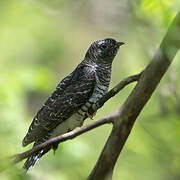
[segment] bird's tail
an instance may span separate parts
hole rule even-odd
[[[32,168],[42,155],[43,154],[43,150],[40,151],[33,155],[28,158],[24,164],[23,168],[25,171],[26,172]]]
[[[26,172],[32,168],[43,155],[48,152],[51,148],[46,149],[48,148],[41,150],[34,154],[29,157],[26,161],[23,166],[23,168],[25,171]]]
[[[48,152],[51,148],[52,147],[47,147],[35,153],[29,157],[26,161],[23,166],[23,168],[25,171],[26,172],[32,168],[42,156]],[[46,140],[39,142],[35,142],[33,147],[34,147],[44,142]]]

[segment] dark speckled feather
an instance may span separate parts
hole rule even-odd
[[[80,63],[74,71],[60,82],[55,90],[42,107],[34,118],[30,126],[27,134],[24,138],[22,143],[24,147],[25,146],[33,142],[35,146],[47,140],[52,137],[65,133],[77,127],[82,125],[86,113],[91,106],[107,92],[109,86],[111,75],[111,70],[112,62],[119,48],[123,43],[117,42],[113,39],[108,39],[100,40],[93,43],[88,50],[83,61]],[[50,150],[51,148],[46,148],[28,158],[24,165],[24,168],[26,171],[32,167],[36,163],[40,157]],[[52,148],[57,148],[57,143]]]
[[[52,131],[56,126],[62,122],[67,119],[88,100],[91,96],[93,92],[95,83],[95,76],[94,72],[90,74],[86,73],[88,67],[82,64],[81,64],[75,69],[76,70],[60,82],[56,89],[39,111],[35,117],[32,123],[29,128],[28,132],[23,141],[23,146],[25,146],[34,141],[36,141]]]

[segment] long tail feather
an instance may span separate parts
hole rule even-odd
[[[40,158],[41,157],[42,157],[44,150],[42,150],[33,155],[28,158],[25,163],[23,167],[23,168],[25,171],[26,172],[31,169]]]
[[[42,156],[48,152],[51,148],[52,147],[47,147],[37,152],[29,157],[24,164],[23,168],[25,172],[26,172],[32,168]],[[47,136],[45,137],[39,141],[35,142],[33,147],[34,147],[44,142],[48,139],[49,139],[49,136]]]

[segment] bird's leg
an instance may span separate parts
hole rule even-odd
[[[54,150],[54,156],[55,154],[55,153],[58,147],[58,143],[54,143],[52,146],[53,152]]]
[[[90,109],[86,112],[87,117],[91,119],[92,121],[95,116],[97,111],[96,110],[98,109],[96,104],[94,103]]]
[[[93,120],[96,114],[96,112],[92,113],[94,114],[89,114],[87,111],[86,114],[88,117],[89,118],[92,120]]]

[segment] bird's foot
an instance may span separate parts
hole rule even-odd
[[[55,153],[58,147],[58,142],[57,144],[53,144],[52,147],[54,154],[55,156]]]
[[[89,114],[87,111],[86,114],[88,117],[89,118],[92,120],[93,120],[96,114],[96,112],[92,113],[94,114]]]

